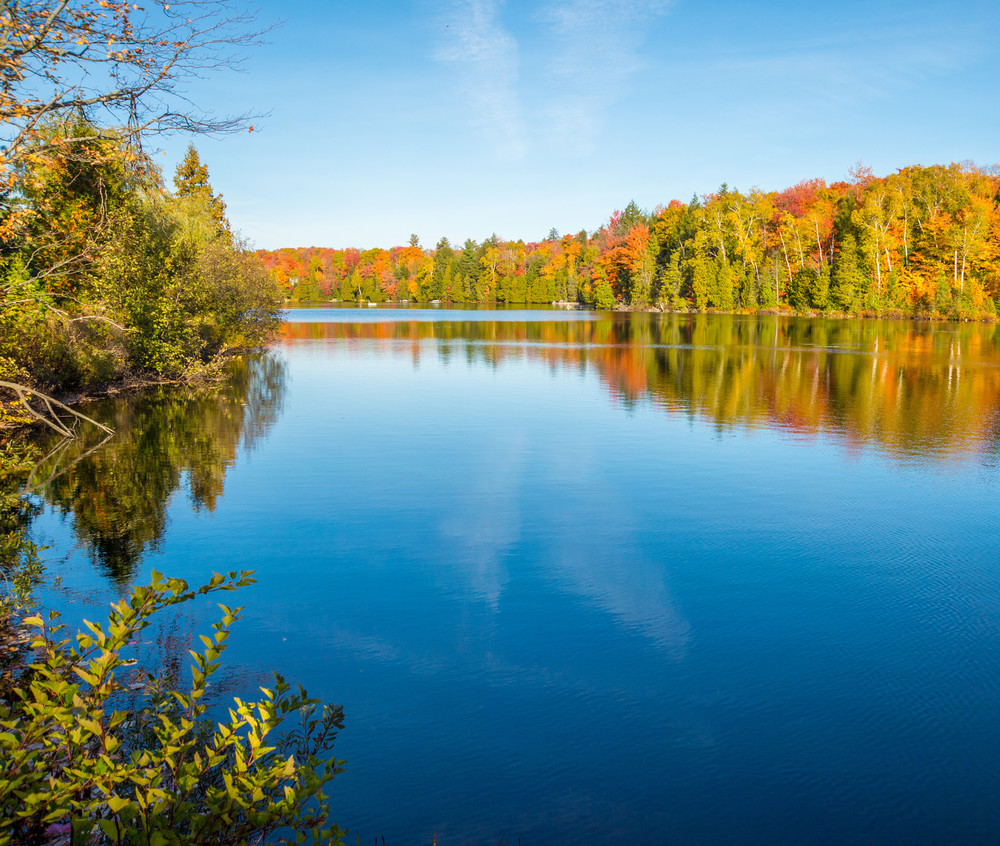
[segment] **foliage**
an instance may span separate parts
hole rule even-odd
[[[862,272],[858,258],[858,252],[855,237],[848,232],[841,241],[835,258],[831,275],[831,287],[830,296],[833,303],[839,310],[846,312],[856,312],[864,296],[867,280],[866,275]]]
[[[279,324],[279,298],[274,284],[256,259],[226,233],[220,234],[215,224],[209,200],[197,197],[169,198],[155,196],[137,199],[117,213],[99,263],[98,291],[123,326],[136,330],[123,338],[128,366],[135,372],[173,377],[210,362],[227,348],[259,346],[271,337]]]
[[[242,12],[222,0],[152,0],[142,6],[105,0],[21,0],[0,7],[0,378],[62,393],[103,386],[131,378],[176,378],[197,369],[230,347],[257,344],[277,317],[277,298],[249,253],[232,237],[221,198],[212,193],[204,167],[191,147],[174,197],[164,193],[162,175],[143,152],[142,139],[159,131],[226,132],[247,127],[249,116],[219,117],[199,111],[176,86],[186,78],[239,64],[241,49],[258,41],[251,11]]]
[[[189,144],[182,162],[177,167],[174,178],[177,197],[196,197],[208,208],[209,214],[220,235],[226,235],[229,231],[225,213],[226,207],[221,196],[215,194],[209,181],[208,169],[202,162],[193,144]]]
[[[481,244],[468,240],[460,253],[443,239],[435,250],[421,250],[415,245],[373,250],[289,249],[258,253],[278,283],[292,301],[368,299],[497,303],[538,303],[572,301],[609,308],[617,306],[755,311],[759,309],[924,314],[960,318],[994,316],[1000,292],[1000,172],[965,163],[947,166],[909,167],[881,179],[860,167],[848,182],[804,181],[783,191],[742,193],[725,185],[686,204],[675,200],[647,214],[632,201],[595,232],[560,238],[555,229],[541,242],[505,241],[494,235]]]
[[[26,533],[31,519],[38,511],[35,503],[21,495],[22,486],[33,464],[33,451],[25,446],[2,442],[0,446],[0,582],[4,586],[0,593],[0,646],[6,645],[6,649],[0,648],[0,699],[5,696],[9,688],[11,671],[24,654],[19,647],[17,612],[28,606],[33,588],[40,578],[41,570],[37,548]]]
[[[24,622],[34,630],[37,658],[0,712],[0,844],[43,842],[47,832],[69,830],[74,842],[122,844],[250,843],[279,832],[301,842],[339,843],[344,832],[330,822],[324,788],[342,767],[327,756],[343,717],[340,707],[318,707],[300,687],[296,693],[277,675],[273,690],[262,688],[263,698],[254,703],[235,699],[227,717],[213,726],[205,696],[240,610],[220,605],[223,615],[210,636],[202,636],[203,651],[192,651],[192,683],[184,690],[159,690],[154,678],[131,667],[130,647],[156,614],[201,595],[233,590],[253,582],[249,572],[218,574],[194,591],[182,580],[165,578],[154,571],[150,585],[133,588],[131,596],[113,605],[105,625],[86,622],[87,631],[67,639],[56,615],[27,617]],[[136,711],[124,710],[131,690],[144,674],[145,704]]]
[[[0,288],[0,380],[26,383],[42,388],[57,386],[70,389],[112,381],[123,370],[124,350],[121,331],[100,319],[81,320],[56,305],[58,300],[38,279],[29,273],[21,255],[9,257]]]
[[[108,152],[105,160],[52,161],[33,167],[20,200],[33,214],[20,239],[0,251],[0,270],[6,271],[0,286],[0,376],[10,381],[26,381],[39,389],[76,390],[99,387],[128,378],[177,378],[200,370],[229,349],[261,346],[274,334],[279,322],[280,295],[259,261],[230,231],[201,164],[196,186],[182,182],[183,190],[173,197],[163,191],[158,170],[149,161],[113,154],[123,142],[114,142],[85,122],[77,119],[71,125],[47,127],[51,134],[71,134]]]
[[[21,192],[35,170],[68,161],[106,163],[106,151],[65,134],[49,134],[47,126],[83,118],[95,128],[92,138],[124,141],[115,157],[125,162],[140,160],[140,139],[147,134],[177,130],[209,132],[231,131],[245,127],[249,116],[217,117],[195,109],[177,86],[182,80],[203,74],[207,69],[237,66],[240,48],[258,42],[260,33],[253,31],[253,12],[233,11],[233,4],[219,0],[157,0],[142,5],[110,0],[23,0],[0,4],[0,195],[5,201]],[[4,203],[0,217],[0,241],[14,241],[33,217],[32,208]]]

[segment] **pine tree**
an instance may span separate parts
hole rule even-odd
[[[617,301],[604,269],[598,266],[594,268],[593,274],[594,278],[593,291],[593,303],[596,308],[602,310],[612,310],[617,306]]]
[[[455,261],[455,252],[446,237],[442,237],[436,247],[434,255],[434,266],[430,296],[434,300],[443,300],[448,298],[453,275],[453,265]]]
[[[716,266],[714,292],[711,296],[714,306],[720,309],[728,311],[734,307],[734,286],[735,282],[731,267],[728,262],[718,256],[715,261]],[[745,301],[742,306],[748,306]]]
[[[850,311],[854,303],[865,292],[866,280],[859,266],[856,240],[853,234],[848,233],[841,239],[832,270],[830,290],[830,299],[833,305],[846,312]]]
[[[680,294],[683,280],[680,268],[679,257],[679,250],[675,250],[666,268],[663,272],[659,295],[660,302],[668,307],[677,308],[685,306]]]
[[[211,186],[207,166],[201,163],[200,158],[193,144],[189,144],[184,158],[175,171],[174,182],[177,196],[201,199],[207,208],[208,212],[220,235],[228,235],[230,231],[226,215],[226,207],[221,195],[215,195]]]

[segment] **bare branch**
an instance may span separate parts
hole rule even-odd
[[[9,162],[22,154],[22,148],[36,138],[40,119],[100,107],[108,112],[108,122],[142,133],[180,131],[233,132],[260,115],[216,116],[186,108],[182,82],[200,77],[202,71],[239,68],[245,48],[260,44],[269,27],[257,28],[255,12],[221,0],[153,0],[140,8],[119,0],[25,0],[0,5],[4,33],[0,41],[0,140],[0,163]]]
[[[62,320],[68,323],[81,322],[91,320],[102,321],[124,333],[139,331],[135,328],[125,327],[103,315],[93,314],[87,314],[69,318],[69,313],[50,304],[41,296],[23,298],[18,300],[5,300],[4,305],[9,306],[33,303],[41,306],[57,315]],[[54,294],[51,296],[58,296],[78,302],[76,298],[66,295]],[[11,289],[2,289],[5,293]]]
[[[15,383],[0,380],[0,388],[4,388],[16,394],[19,402],[31,417],[46,425],[67,438],[76,438],[74,431],[77,421],[83,421],[89,423],[109,434],[113,434],[113,430],[104,425],[37,390]],[[74,418],[72,430],[61,420],[56,409],[60,410],[69,414]],[[28,401],[33,397],[37,397],[45,406],[45,413],[41,412],[32,407]]]

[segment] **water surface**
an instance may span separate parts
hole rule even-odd
[[[226,392],[165,391],[87,408],[118,432],[106,445],[63,445],[33,480],[50,509],[36,526],[62,583],[45,597],[70,615],[89,614],[154,568],[198,582],[219,569],[254,568],[259,582],[240,596],[247,608],[226,657],[236,668],[222,692],[248,693],[275,668],[347,712],[336,752],[348,763],[332,794],[340,825],[392,844],[437,843],[697,843],[994,842],[1000,835],[1000,806],[993,787],[1000,753],[1000,575],[996,510],[1000,341],[996,327],[752,317],[342,308],[293,311],[273,355],[238,366]]]

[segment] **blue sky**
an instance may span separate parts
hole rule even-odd
[[[562,233],[594,229],[633,198],[643,208],[712,191],[723,182],[741,189],[780,189],[807,178],[842,179],[859,159],[881,176],[905,165],[971,160],[985,166],[1000,162],[1000,2],[979,0],[956,4],[936,0],[744,3],[733,0],[450,0],[372,0],[368,3],[265,1],[259,5],[261,22],[283,21],[248,58],[242,73],[215,74],[188,86],[191,99],[218,112],[267,112],[250,134],[194,140],[236,227],[257,246],[394,247],[416,232],[424,246],[489,237],[541,239],[553,226]],[[162,167],[171,175],[189,138],[159,139]]]

